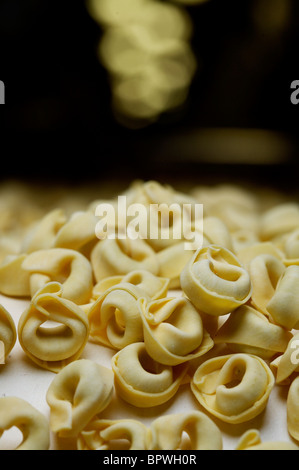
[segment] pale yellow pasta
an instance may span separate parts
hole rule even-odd
[[[207,187],[203,186],[195,188],[192,192],[193,197],[199,202],[203,204],[205,213],[206,215],[219,217],[226,225],[231,233],[240,229],[247,229],[257,231],[259,226],[259,221],[257,200],[253,192],[247,191],[243,188],[236,185],[221,184],[213,187]]]
[[[116,353],[112,359],[112,367],[115,378],[115,387],[119,396],[127,402],[137,407],[145,408],[159,405],[166,402],[175,395],[188,369],[188,364],[186,363],[175,366],[170,366],[164,365],[152,359],[147,352],[143,342],[137,342],[129,345]]]
[[[124,275],[132,271],[143,269],[147,270],[156,275],[159,273],[159,265],[156,253],[147,243],[145,240],[141,239],[131,240],[130,238],[120,239],[111,239],[107,238],[98,242],[91,252],[90,258],[95,278],[97,282],[107,277],[117,275]]]
[[[193,250],[187,250],[184,241],[179,242],[169,247],[165,248],[157,253],[157,257],[159,265],[159,276],[169,279],[169,288],[175,289],[180,288],[180,276],[181,272],[185,266],[191,258],[193,254]]]
[[[153,204],[161,204],[165,203],[169,205],[173,203],[180,204],[193,204],[196,202],[195,198],[188,194],[184,192],[179,191],[170,185],[168,184],[161,184],[160,182],[153,180],[145,181],[139,180],[135,180],[124,193],[122,194],[126,196],[130,204],[136,203],[140,203],[146,206]]]
[[[28,308],[24,311],[19,320],[18,325],[18,337],[21,346],[30,359],[40,366],[54,372],[58,372],[69,363],[80,357],[89,338],[89,322],[85,313],[78,305],[71,301],[62,297],[62,289],[61,284],[54,282],[49,282],[34,295]],[[46,326],[47,322],[50,322],[50,326]]]
[[[299,450],[298,446],[292,442],[276,441],[272,441],[262,442],[261,436],[259,431],[255,429],[250,429],[243,434],[239,440],[237,445],[236,450]]]
[[[93,418],[107,407],[112,399],[114,387],[113,384],[113,374],[111,370],[95,362],[88,359],[79,359],[67,365],[55,376],[48,389],[46,395],[46,399],[50,409],[50,427],[52,432],[56,433],[61,437],[76,437]]]
[[[291,437],[298,441],[299,441],[299,377],[297,376],[292,382],[289,388],[287,398],[287,425],[288,431]]]
[[[190,301],[183,297],[178,298],[174,297],[169,297],[149,302],[144,298],[138,299],[143,327],[144,341],[147,352],[153,359],[167,365],[176,365],[191,360],[204,354],[212,348],[214,343],[210,336],[204,328],[200,314]]]
[[[218,245],[233,251],[233,245],[232,236],[225,223],[218,217],[208,216],[203,218],[203,245],[209,245],[213,244]]]
[[[181,273],[180,280],[182,289],[186,295],[198,309],[208,314],[218,316],[226,314],[230,312],[239,306],[247,302],[251,294],[251,281],[248,273],[243,267],[234,254],[229,250],[217,245],[210,245],[196,251]]]
[[[286,266],[290,265],[291,264],[299,264],[299,228],[291,232],[286,238],[284,244],[283,249],[285,256],[284,262]]]
[[[49,424],[47,418],[39,411],[28,402],[20,398],[12,396],[0,397],[0,438],[4,431],[6,431],[16,426],[21,432],[23,436],[22,441],[14,450],[48,450],[50,445],[50,433]]]
[[[143,423],[133,419],[122,419],[114,420],[102,419],[95,417],[79,434],[77,441],[77,450],[146,450],[148,429]]]
[[[148,435],[148,448],[151,450],[175,450],[182,449],[184,444],[183,433],[187,433],[190,441],[186,443],[186,449],[197,450],[222,450],[223,444],[221,432],[215,423],[206,415],[199,411],[189,411],[189,412],[173,414],[162,416],[154,420],[151,424]]]
[[[123,275],[113,275],[115,276],[111,276],[104,278],[96,283],[93,288],[92,292],[92,296],[91,303],[95,300],[97,299],[109,289],[112,287],[114,287],[118,284],[122,283],[123,280],[125,276]]]
[[[1,349],[1,353],[3,353],[4,358],[0,353],[0,363],[6,359],[16,343],[17,337],[16,327],[13,318],[3,305],[0,305],[0,342],[5,350]]]
[[[291,265],[287,266],[276,287],[274,294],[267,305],[267,310],[275,322],[287,329],[299,329],[299,265]]]
[[[194,375],[191,382],[191,389],[198,402],[210,413],[222,421],[229,423],[241,423],[249,420],[255,417],[262,412],[265,408],[274,385],[274,377],[271,370],[264,360],[254,355],[242,353],[235,353],[235,354],[216,357],[208,360],[199,366]]]
[[[120,196],[126,197],[126,207],[132,210],[130,214],[126,213],[125,224],[125,228],[129,239],[132,232],[136,235],[135,230],[137,225],[140,238],[146,240],[147,245],[157,252],[176,244],[184,238],[184,226],[185,216],[192,223],[194,219],[194,208],[195,200],[191,197],[179,192],[168,186],[163,186],[157,182],[153,181],[145,182],[136,182],[124,193]],[[107,215],[107,226],[112,229],[119,229],[119,216],[124,215],[119,213],[120,209],[115,200],[105,201],[110,204],[113,209],[113,215]],[[91,205],[90,209],[96,211],[97,206],[103,201],[98,200]],[[134,204],[136,204],[136,214],[134,211]],[[140,211],[140,205],[142,205],[142,211]]]
[[[237,230],[230,234],[231,236],[232,249],[231,250],[235,253],[236,253],[241,262],[243,262],[242,258],[240,254],[241,253],[245,251],[259,242],[259,240],[258,236],[255,231],[241,228]]]
[[[142,190],[143,198],[146,198],[146,202],[150,204],[156,204],[165,203],[169,204],[174,203],[182,204],[187,203],[194,203],[195,199],[190,195],[175,189],[169,184],[162,184],[157,181],[152,180],[141,183],[139,187]],[[137,182],[134,188],[137,188]],[[141,203],[142,201],[145,199],[141,199]]]
[[[283,251],[278,248],[270,241],[262,241],[264,242],[257,241],[257,242],[245,247],[241,248],[236,252],[238,259],[242,262],[247,270],[252,260],[260,255],[263,255],[275,257],[282,261],[284,260],[284,255]]]
[[[58,247],[71,249],[81,251],[86,251],[86,255],[88,255],[95,242],[97,242],[96,233],[96,225],[98,220],[95,215],[87,211],[76,211],[71,216],[67,222],[62,226],[56,234],[54,242],[54,247]]]
[[[144,270],[137,270],[129,273],[123,276],[112,276],[104,279],[100,281],[94,286],[93,291],[93,298],[98,298],[102,294],[108,289],[118,284],[123,282],[132,284],[136,286],[144,292],[147,296],[153,300],[160,298],[166,297],[168,291],[170,279],[157,276],[148,271]]]
[[[138,227],[141,235],[156,252],[158,252],[174,245],[184,238],[184,217],[188,217],[188,221],[192,224],[192,213],[191,206],[189,212],[185,215],[180,204],[164,203],[153,203],[152,205],[144,206],[146,210],[144,214],[139,215],[139,223]],[[128,223],[128,229],[130,226],[130,220]]]
[[[30,292],[32,296],[42,287],[48,282],[55,281],[62,283],[62,297],[71,300],[79,305],[88,302],[92,293],[93,279],[92,267],[88,259],[78,251],[64,248],[54,248],[46,250],[38,250],[27,255],[24,259],[21,266],[22,271],[30,275]]]
[[[270,254],[260,254],[252,259],[249,265],[248,270],[250,275],[252,286],[252,292],[250,302],[251,300],[252,305],[266,315],[269,316],[268,305],[274,295],[278,282],[285,271],[285,267],[282,260]]]
[[[55,209],[45,214],[46,215],[33,225],[25,236],[22,243],[21,252],[24,253],[30,253],[37,250],[46,249],[52,248],[58,231],[63,226],[66,221],[66,217],[65,212],[61,209]]]
[[[25,253],[20,255],[9,255],[5,257],[0,266],[0,293],[4,295],[18,297],[25,297],[30,296],[30,273],[22,269],[22,265],[27,256]]]
[[[278,325],[271,323],[267,317],[259,311],[248,305],[243,305],[232,312],[213,338],[215,344],[226,343],[232,351],[254,354],[264,359],[271,359],[274,355],[285,351],[292,336],[290,332]]]
[[[270,364],[271,369],[276,377],[276,383],[285,385],[290,383],[292,379],[294,374],[296,375],[299,371],[299,333],[297,333],[293,336],[292,334],[284,353],[275,358]]]
[[[129,344],[143,340],[143,332],[142,321],[140,315],[138,303],[138,299],[145,296],[145,293],[135,285],[128,283],[120,283],[106,290],[91,306],[88,312],[88,317],[90,325],[90,337],[96,342],[115,349],[120,349]]]
[[[20,235],[17,233],[11,233],[7,235],[5,234],[1,234],[0,237],[0,265],[1,267],[1,263],[5,260],[7,256],[16,255],[20,253],[21,239]]]
[[[282,236],[291,232],[299,227],[299,205],[294,202],[278,204],[264,212],[265,213],[261,216],[260,225],[260,231],[259,233],[261,240],[279,240]]]

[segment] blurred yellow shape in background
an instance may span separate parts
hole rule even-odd
[[[140,127],[154,121],[163,113],[182,105],[188,96],[188,91],[197,67],[197,62],[190,45],[190,41],[192,34],[192,22],[190,16],[183,8],[155,0],[91,0],[87,0],[87,7],[91,16],[101,27],[103,31],[98,50],[99,59],[106,68],[109,74],[112,97],[112,106],[116,116],[120,117],[121,122],[130,127]]]

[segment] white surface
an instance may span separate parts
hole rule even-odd
[[[28,358],[20,346],[18,340],[4,365],[0,365],[0,397],[7,396],[16,396],[26,400],[49,418],[50,410],[45,398],[47,390],[55,374],[37,366]],[[240,437],[246,430],[254,428],[259,430],[263,442],[274,440],[292,441],[287,431],[286,416],[286,400],[288,387],[276,385],[270,395],[267,407],[264,412],[254,419],[244,423],[236,425],[228,424],[210,416],[218,426],[223,435],[223,450],[235,449]],[[184,384],[170,401],[163,405],[148,409],[137,408],[126,403],[115,395],[109,406],[102,412],[101,417],[113,419],[130,418],[140,420],[149,426],[153,419],[164,414],[193,410],[203,410],[192,394],[189,384]],[[88,342],[81,357],[90,359],[110,368],[111,358],[116,351]],[[11,314],[17,327],[19,317],[28,304],[28,301],[9,298],[0,295],[0,302]],[[13,449],[20,439],[20,433],[14,428],[10,431],[5,432],[0,440],[0,449]],[[51,449],[76,449],[76,440],[66,439],[58,439],[51,433]]]

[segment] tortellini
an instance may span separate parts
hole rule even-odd
[[[159,300],[148,302],[143,298],[139,299],[140,312],[143,323],[144,341],[146,349],[150,356],[157,361],[167,365],[176,365],[193,359],[204,354],[213,347],[214,342],[204,328],[200,314],[190,301],[183,297],[169,297]]]
[[[170,280],[161,276],[157,276],[148,271],[144,270],[135,270],[137,271],[132,271],[127,274],[123,276],[117,276],[117,275],[105,278],[97,283],[96,284],[93,289],[93,297],[96,299],[108,289],[120,283],[128,283],[132,284],[140,289],[149,297],[153,300],[166,297],[168,292]]]
[[[23,240],[21,250],[24,253],[30,253],[39,250],[52,248],[54,245],[57,233],[61,227],[65,224],[66,220],[65,210],[60,209],[54,209],[48,213],[31,228],[26,235]]]
[[[285,265],[281,259],[273,254],[266,253],[264,254],[259,254],[252,259],[249,263],[248,270],[251,278],[252,288],[251,302],[253,306],[269,317],[268,305],[274,294],[279,280],[285,271]]]
[[[182,271],[180,276],[181,286],[185,294],[197,308],[208,314],[218,316],[224,315],[235,309],[249,300],[251,293],[251,281],[248,273],[241,264],[235,255],[230,251],[220,246],[214,245],[210,245],[198,250],[195,253]]]
[[[89,302],[92,293],[93,283],[93,277],[92,268],[89,260],[83,255],[75,250],[60,248],[52,248],[48,249],[34,251],[31,253],[18,255],[6,258],[0,267],[0,292],[5,295],[20,296],[32,296],[42,287],[50,281],[56,281],[62,283],[62,296],[78,304],[84,304]]]
[[[287,426],[289,434],[297,441],[299,441],[299,425],[298,427],[299,419],[299,377],[296,377],[292,382],[289,388],[287,398]]]
[[[273,374],[266,362],[257,356],[243,353],[237,353],[230,355],[225,355],[210,359],[201,364],[195,372],[191,382],[191,389],[194,395],[199,402],[207,411],[221,420],[228,423],[241,423],[249,420],[255,417],[263,411],[266,406],[275,381]]]
[[[154,181],[136,181],[121,195],[126,197],[126,208],[117,198],[105,199],[101,193],[90,203],[88,195],[84,205],[73,196],[50,205],[49,213],[17,207],[15,195],[11,199],[13,211],[2,209],[0,248],[0,294],[26,302],[21,314],[9,307],[11,299],[7,299],[8,311],[0,304],[0,365],[9,359],[7,366],[0,367],[3,385],[19,357],[40,376],[53,377],[45,392],[48,419],[23,399],[8,396],[5,386],[0,393],[0,435],[15,425],[23,434],[23,440],[16,449],[47,449],[52,447],[51,432],[60,448],[65,443],[81,450],[219,450],[223,449],[222,430],[240,441],[233,444],[236,450],[298,450],[297,444],[278,438],[262,441],[260,430],[248,427],[242,436],[237,435],[243,424],[257,417],[255,424],[263,422],[260,415],[266,407],[274,384],[281,387],[286,399],[286,422],[289,436],[299,443],[299,205],[264,189],[251,193],[240,187],[225,185],[196,189],[188,194]],[[111,205],[104,226],[100,223],[98,205],[103,202]],[[275,392],[269,407],[271,414],[276,405]],[[114,228],[112,237],[100,238],[106,228],[109,236]],[[34,383],[32,393],[32,400],[39,386]],[[134,209],[143,206],[138,219]],[[225,424],[218,429],[215,418]],[[186,405],[185,393],[192,402]],[[20,350],[14,355],[16,341]]]
[[[75,211],[65,224],[61,226],[56,235],[53,245],[55,247],[65,248],[79,251],[89,256],[94,245],[98,240],[96,237],[95,229],[98,219],[94,214],[88,211]]]
[[[2,346],[0,350],[0,364],[5,361],[11,351],[16,343],[17,337],[16,327],[13,319],[10,313],[6,310],[4,306],[0,305],[0,346]]]
[[[88,359],[79,359],[65,366],[54,378],[47,391],[46,398],[48,404],[50,408],[50,428],[52,432],[56,433],[61,437],[77,437],[79,433],[94,417],[108,406],[112,398],[114,389],[113,380],[113,374],[111,370],[95,362]]]
[[[147,270],[153,274],[158,275],[159,271],[159,263],[155,251],[148,245],[146,241],[142,239],[130,240],[129,238],[121,239],[111,239],[107,238],[98,242],[93,249],[90,256],[92,266],[95,278],[97,282],[107,277],[115,275],[124,275],[132,271],[143,269]]]
[[[240,439],[237,445],[236,450],[299,450],[298,446],[292,442],[274,441],[262,442],[261,436],[259,431],[255,429],[250,429],[243,434]]]
[[[0,398],[0,438],[4,431],[17,427],[23,435],[22,441],[16,448],[16,450],[48,450],[50,445],[50,433],[49,424],[47,418],[39,411],[28,402],[18,397],[10,396]]]
[[[47,283],[51,281],[56,281],[62,283],[62,296],[80,305],[89,301],[91,295],[93,283],[93,277],[91,265],[88,259],[78,251],[64,248],[53,248],[46,250],[40,250],[30,253],[24,260],[22,264],[22,270],[26,271],[30,276],[30,292],[32,296],[42,287]]]
[[[28,308],[24,311],[19,320],[18,327],[18,335],[21,347],[31,359],[40,366],[56,373],[70,362],[78,358],[81,354],[89,338],[89,322],[85,313],[78,305],[71,301],[62,297],[62,289],[61,284],[54,282],[49,282],[34,295]],[[47,322],[50,322],[50,326],[47,326]]]
[[[139,311],[138,303],[138,299],[146,294],[137,287],[129,283],[120,283],[106,290],[92,305],[88,312],[88,316],[90,324],[90,336],[94,341],[115,349],[120,349],[134,342],[138,342],[143,340],[143,331],[142,322]]]
[[[79,434],[77,441],[77,450],[113,450],[117,449],[132,450],[147,450],[147,437],[148,429],[144,424],[134,419],[127,419],[111,420],[95,417]],[[120,447],[116,447],[118,442]]]
[[[299,329],[299,266],[295,265],[287,266],[276,287],[275,293],[267,305],[267,309],[270,314],[276,323],[288,329]]]
[[[299,204],[291,202],[287,203],[278,204],[271,208],[263,214],[260,220],[260,228],[259,235],[262,240],[270,240],[279,241],[283,235],[287,234],[299,227]]]
[[[22,253],[29,253],[43,249],[56,248],[65,248],[80,251],[85,251],[89,252],[93,245],[97,240],[95,230],[98,219],[94,214],[88,211],[74,211],[68,220],[64,210],[60,209],[54,209],[44,216],[26,235],[23,241],[21,249]]]
[[[288,343],[292,337],[291,333],[280,326],[270,322],[268,318],[263,314],[249,305],[243,305],[232,312],[213,338],[216,345],[222,342],[227,344],[232,351],[248,353],[257,355],[265,359],[271,359],[276,353],[282,353],[286,350]]]
[[[184,444],[183,435],[184,431],[188,435],[190,442],[187,441],[186,447],[194,450],[222,450],[223,444],[221,432],[215,423],[206,415],[199,411],[189,411],[191,412],[173,414],[159,417],[153,421],[149,429],[148,444],[149,449],[154,450],[173,450],[182,449],[181,445]]]
[[[115,386],[117,394],[127,402],[137,407],[144,408],[156,406],[166,402],[175,395],[188,369],[188,365],[182,364],[175,366],[164,365],[151,358],[147,352],[143,342],[136,342],[125,347],[116,353],[112,359],[112,367],[115,377]]]

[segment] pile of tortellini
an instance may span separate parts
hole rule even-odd
[[[0,367],[9,367],[9,356],[17,340],[25,353],[35,365],[55,374],[45,397],[50,409],[50,421],[26,401],[16,397],[0,397],[0,434],[14,425],[22,430],[24,438],[18,449],[49,449],[51,433],[76,440],[77,449],[113,449],[113,443],[125,439],[129,449],[181,449],[183,434],[188,433],[190,449],[223,449],[222,435],[213,418],[232,425],[249,421],[263,412],[275,385],[288,387],[286,414],[290,442],[262,442],[258,430],[250,428],[240,439],[237,449],[298,449],[299,430],[299,360],[296,353],[299,343],[299,206],[296,202],[280,201],[264,207],[254,193],[232,186],[198,187],[186,193],[155,181],[136,181],[125,191],[128,201],[145,205],[164,203],[203,204],[203,244],[195,250],[186,250],[183,239],[97,239],[95,209],[101,200],[93,200],[85,209],[66,214],[62,207],[50,210],[27,228],[18,239],[18,248],[4,254],[0,268],[0,294],[29,300],[16,325],[10,313],[2,306],[0,310],[0,341],[4,345],[5,361]],[[162,415],[147,426],[141,421],[121,417],[117,420],[102,419],[101,413],[111,402],[113,394],[136,408],[148,408],[158,406],[174,398],[181,385],[187,385],[199,407],[191,411]],[[81,356],[88,341],[114,350],[110,369]],[[117,209],[117,200],[108,201]]]

